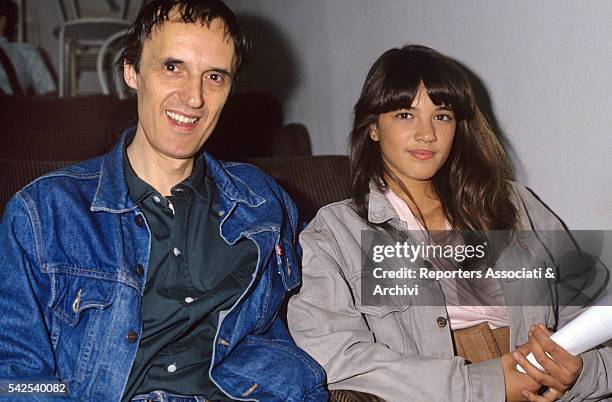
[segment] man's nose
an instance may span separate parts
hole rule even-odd
[[[193,109],[199,109],[203,107],[204,103],[204,92],[203,77],[198,76],[186,81],[183,88],[181,92],[181,101],[188,106]]]
[[[426,119],[428,120],[421,120],[419,124],[417,133],[414,139],[420,140],[426,142],[431,142],[436,141],[437,138],[435,132],[435,128],[432,120]]]

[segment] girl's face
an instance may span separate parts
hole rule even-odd
[[[445,105],[436,106],[428,95],[425,87],[421,84],[416,96],[409,108],[396,110],[391,112],[380,114],[376,124],[372,125],[370,132],[371,139],[379,143],[383,159],[392,172],[396,174],[408,188],[419,182],[428,181],[436,174],[446,161],[451,150],[456,128],[456,122],[454,112]]]

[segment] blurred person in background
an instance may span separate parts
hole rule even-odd
[[[32,44],[13,42],[15,36],[18,13],[17,5],[11,0],[0,0],[0,94],[15,95],[33,94],[40,95],[53,94],[57,88],[50,72],[37,49]]]

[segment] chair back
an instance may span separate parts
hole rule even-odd
[[[138,11],[143,7],[144,0],[98,0],[99,3],[104,3],[107,5],[108,13],[105,13],[104,17],[115,18],[121,20],[127,20],[131,9]],[[81,2],[77,0],[56,0],[56,6],[63,23],[76,20],[83,18]],[[99,14],[98,17],[102,17]]]

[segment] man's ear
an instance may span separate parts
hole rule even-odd
[[[124,70],[123,68],[124,75],[124,79],[127,85],[131,88],[135,90],[139,89],[138,88],[138,85],[137,74],[135,70],[134,65],[126,62],[125,60],[124,62]]]

